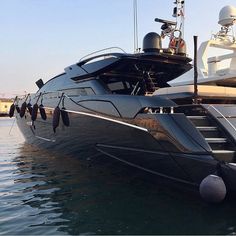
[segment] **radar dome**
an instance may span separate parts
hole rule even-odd
[[[143,40],[143,51],[146,52],[159,52],[159,50],[160,50],[162,46],[161,37],[160,35],[154,32],[149,32],[151,33],[146,34]]]
[[[219,19],[218,23],[223,26],[229,26],[233,25],[236,21],[236,8],[232,6],[226,6],[222,8],[219,14]]]

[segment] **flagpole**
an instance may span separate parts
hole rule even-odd
[[[197,36],[193,36],[194,40],[194,104],[197,104],[198,90],[197,81],[198,77],[197,62],[197,42],[198,38]]]

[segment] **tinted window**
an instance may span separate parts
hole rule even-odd
[[[118,78],[105,77],[107,78],[103,78],[102,80],[106,85],[108,88],[112,93],[121,94],[131,94],[135,85],[132,81],[127,81],[123,78],[117,77]]]

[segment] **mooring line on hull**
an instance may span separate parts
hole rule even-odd
[[[179,153],[163,151],[148,150],[136,148],[125,147],[121,146],[107,145],[108,144],[97,143],[96,146],[99,147],[110,148],[124,150],[133,151],[149,153],[154,154],[159,154],[167,156],[172,155],[177,155],[178,158],[181,154]],[[196,154],[187,153],[183,153],[183,155],[188,155],[186,156],[190,159],[197,160],[201,162],[205,162],[205,159],[199,159],[199,157],[198,155],[196,159],[196,155]]]
[[[165,153],[167,152],[158,151],[154,151],[142,149],[134,148],[127,147],[117,146],[103,144],[99,144],[99,143],[95,146],[100,147],[108,148],[117,149],[131,151],[141,152],[153,154],[159,154],[168,156],[170,154]]]
[[[172,153],[167,150],[166,150],[169,155],[169,156],[172,160],[185,174],[189,179],[191,179],[194,184],[197,185],[193,180],[191,176],[182,166],[183,165],[180,165],[178,161],[177,162],[176,158],[172,156]],[[165,150],[166,149],[160,142],[160,146]]]
[[[153,151],[146,150],[142,149],[138,149],[134,148],[123,147],[108,145],[101,144],[97,144],[98,147],[110,148],[117,149],[132,151],[148,153],[150,153],[158,155],[158,154],[167,156],[182,170],[188,178],[192,180],[193,183],[194,181],[190,175],[178,162],[172,155],[170,152]],[[165,157],[161,158],[162,159]]]
[[[13,122],[9,131],[9,135],[10,135],[13,127],[15,123],[15,121],[16,117],[15,119],[14,117]]]
[[[48,139],[43,137],[37,136],[35,135],[36,138],[46,141],[51,142],[56,142],[56,140],[54,139]]]
[[[162,177],[175,181],[190,185],[195,186],[199,186],[195,183],[193,183],[188,181],[173,177],[163,174],[159,173],[155,171],[150,170],[140,166],[127,161],[121,159],[100,149],[98,147],[97,150],[105,155],[122,162],[127,164],[128,165],[142,170],[148,172],[152,174],[158,175],[158,176]]]

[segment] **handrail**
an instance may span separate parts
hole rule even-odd
[[[124,55],[124,53],[105,53],[107,54],[102,54],[92,57],[90,57],[77,63],[77,66],[81,66],[80,67],[89,62],[90,61],[91,61],[98,58],[102,57],[104,58],[109,56],[110,57],[120,58],[120,57]],[[86,72],[88,73],[87,70]]]
[[[212,105],[209,106],[211,107],[219,114],[225,119],[228,124],[232,127],[235,132],[236,132],[236,128],[235,127],[222,113],[216,108]]]
[[[126,53],[122,48],[118,47],[110,47],[103,49],[93,52],[82,57],[79,61],[79,63],[83,61],[84,59],[91,56],[92,55],[102,52],[114,49],[118,49],[124,53],[126,54]]]

